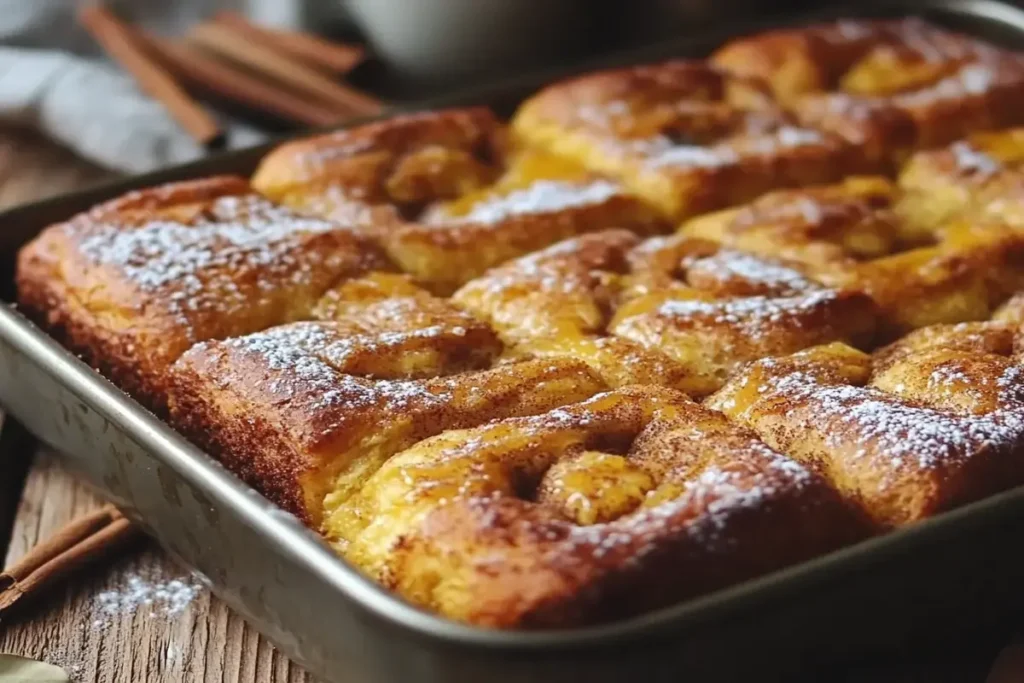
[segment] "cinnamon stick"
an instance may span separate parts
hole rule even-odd
[[[313,98],[322,103],[329,104],[340,113],[358,116],[365,116],[381,113],[384,105],[377,99],[334,81],[302,63],[281,54],[268,47],[246,39],[223,24],[208,22],[195,26],[190,34],[190,39],[200,46],[235,61],[257,72],[271,77],[293,89],[299,94]]]
[[[34,547],[20,560],[0,574],[0,617],[20,601],[38,594],[58,581],[91,561],[103,556],[139,534],[138,530],[114,506],[108,505],[99,510],[72,521],[48,540]]]
[[[329,107],[305,100],[272,84],[253,76],[249,72],[169,40],[139,31],[137,35],[141,44],[167,69],[182,82],[211,93],[240,103],[255,110],[269,112],[284,119],[311,126],[326,126],[340,121],[344,118]]]
[[[332,42],[310,34],[262,26],[252,23],[239,13],[231,11],[221,11],[214,16],[214,21],[232,28],[240,35],[256,42],[263,42],[278,51],[295,59],[338,75],[343,75],[349,72],[365,58],[365,52],[362,47]]]
[[[162,103],[171,115],[197,142],[206,146],[215,146],[224,141],[224,135],[216,121],[181,88],[175,80],[146,55],[142,48],[134,42],[127,27],[108,10],[97,4],[85,4],[79,12],[79,20],[109,56],[133,76],[140,88]]]

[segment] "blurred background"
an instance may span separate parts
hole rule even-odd
[[[745,21],[816,4],[800,0],[766,3],[755,0],[613,0],[605,2],[578,0],[112,0],[100,3],[80,0],[0,0],[0,122],[33,129],[101,168],[116,172],[139,172],[194,159],[215,148],[251,146],[274,135],[314,125],[341,123],[353,116],[374,114],[383,109],[538,70],[564,67],[598,55],[699,32],[722,21]],[[153,45],[139,45],[139,40],[162,40],[163,57],[180,57],[179,63],[154,61],[205,113],[216,120],[215,143],[182,127],[181,122],[124,61],[123,42],[110,38],[110,28],[83,20],[83,12],[96,7],[130,28],[140,51],[154,58]],[[275,35],[254,33],[252,27],[274,30],[282,40],[311,36],[360,51],[350,63],[326,70],[277,44]],[[334,83],[313,82],[315,74]],[[239,16],[251,26],[237,26]],[[227,15],[237,21],[217,21]]]

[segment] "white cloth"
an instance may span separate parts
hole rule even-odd
[[[186,134],[158,103],[139,91],[130,77],[104,59],[92,39],[75,21],[76,0],[0,0],[0,121],[12,121],[35,128],[105,168],[126,172],[140,172],[198,158],[205,151]],[[190,24],[218,8],[238,9],[243,0],[124,0],[108,3],[118,14],[152,30],[170,35],[179,34]],[[266,137],[262,131],[221,116],[230,148],[254,145]]]

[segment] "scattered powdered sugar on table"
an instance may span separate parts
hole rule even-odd
[[[158,577],[148,577],[138,574],[134,574],[127,577],[119,587],[102,591],[96,595],[93,601],[94,618],[90,625],[94,628],[102,628],[115,619],[142,611],[150,618],[175,616],[181,613],[205,590],[199,578],[187,575],[174,578]]]

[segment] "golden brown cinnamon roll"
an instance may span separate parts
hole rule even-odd
[[[767,355],[790,352],[836,339],[866,344],[871,338],[876,316],[875,304],[864,293],[826,287],[787,263],[720,247],[712,242],[680,236],[639,241],[634,235],[619,230],[572,239],[494,270],[460,289],[452,300],[492,324],[517,353],[537,357],[570,357],[585,360],[612,386],[645,383],[670,386],[700,397],[715,390],[743,363]]]
[[[773,102],[768,90],[756,80],[736,76],[701,61],[678,61],[599,72],[549,86],[522,104],[512,123],[517,138],[616,178],[669,215],[680,218],[746,201],[771,189],[829,181],[863,169],[859,152],[838,136],[801,126]]]
[[[108,202],[45,231],[20,252],[17,277],[20,306],[119,385],[151,407],[161,410],[166,398],[166,369],[194,343],[257,331],[276,324],[308,317],[320,296],[336,282],[384,264],[374,246],[334,222],[301,216],[254,194],[245,180],[234,177],[218,177],[140,190]]]
[[[629,387],[533,417],[507,419],[472,429],[452,431],[427,439],[393,457],[326,521],[325,529],[348,560],[407,599],[452,618],[490,627],[561,627],[605,621],[657,608],[815,555],[865,537],[871,527],[818,476],[764,445],[754,434],[671,390],[655,387]]]
[[[508,150],[503,125],[486,109],[469,109],[400,116],[378,123],[284,144],[265,158],[254,178],[254,186],[265,194],[299,210],[347,223],[376,240],[401,269],[413,275],[436,292],[447,293],[494,265],[568,237],[613,226],[632,229],[644,234],[667,229],[662,217],[610,180],[601,178],[579,166],[534,150]]]
[[[817,469],[851,500],[859,501],[870,516],[885,526],[906,524],[1024,483],[1024,358],[1020,355],[1021,327],[1010,322],[996,321],[925,327],[871,356],[839,344],[814,348],[788,357],[765,359],[752,364],[707,401],[707,405],[754,429],[767,444]]]
[[[878,21],[848,20],[802,28],[772,31],[733,41],[714,53],[711,62],[736,74],[763,79],[803,125],[837,134],[862,149],[869,162],[901,161],[911,150],[945,144],[973,131],[988,130],[1021,122],[1021,103],[1024,96],[1024,60],[1020,55],[930,25],[918,19]]]

